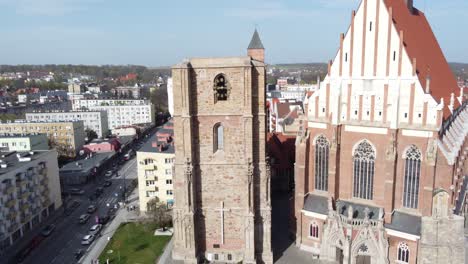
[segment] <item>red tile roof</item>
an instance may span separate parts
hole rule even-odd
[[[384,0],[388,10],[392,8],[394,24],[398,32],[403,31],[403,39],[406,50],[411,60],[415,57],[418,76],[423,89],[425,89],[427,76],[431,77],[430,89],[432,95],[437,102],[440,102],[440,98],[444,98],[444,119],[452,115],[447,107],[450,103],[451,93],[454,93],[456,97],[459,96],[459,90],[456,79],[452,72],[432,30],[423,12],[415,8],[412,15],[404,0]],[[460,106],[459,102],[455,100],[454,110]]]

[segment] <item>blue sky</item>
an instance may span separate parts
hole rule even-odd
[[[266,59],[268,63],[325,62],[335,55],[339,42],[339,34],[347,29],[350,19],[351,10],[358,8],[359,0],[197,0],[15,0],[0,0],[0,64],[136,64],[150,66],[165,66],[175,64],[184,58],[206,56],[235,56],[244,54],[256,25],[266,48]],[[415,0],[415,5],[426,13],[448,61],[468,62],[468,20],[465,15],[468,10],[468,0]]]

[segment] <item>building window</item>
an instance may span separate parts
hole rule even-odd
[[[354,151],[353,158],[354,170],[354,184],[353,197],[370,200],[374,199],[373,198],[374,169],[375,161],[375,152],[373,147],[367,140],[363,140],[357,147]]]
[[[171,190],[167,190],[166,193],[168,195],[172,195],[173,193],[173,191]]]
[[[316,140],[315,145],[315,190],[328,191],[328,173],[329,151],[329,143],[327,139],[321,134]]]
[[[400,242],[398,246],[398,251],[397,260],[401,263],[409,263],[410,255],[409,248],[407,244],[403,242]]]
[[[372,31],[372,25],[373,27],[372,21],[370,22],[369,31]]]
[[[214,84],[215,102],[220,101],[225,101],[228,99],[230,90],[228,84],[226,77],[222,74],[219,75],[215,77]]]
[[[147,181],[146,182],[146,186],[150,186],[155,185],[155,181],[153,180],[149,180]]]
[[[320,237],[319,236],[319,228],[317,224],[316,223],[312,223],[309,228],[309,237],[316,238]]]
[[[214,126],[214,133],[213,137],[214,145],[214,152],[218,151],[219,150],[223,150],[224,148],[224,130],[223,126],[219,123]]]
[[[421,167],[421,152],[416,146],[412,145],[405,153],[403,158],[405,159],[404,183],[403,202],[403,206],[407,208],[412,208],[416,209],[418,206],[419,184],[420,179]]]
[[[345,62],[349,61],[348,60],[348,53],[345,53]]]
[[[396,51],[394,51],[393,56],[393,61],[396,61]]]
[[[233,255],[229,254],[227,256],[228,261],[232,261],[232,256]]]
[[[166,184],[170,184],[168,185],[172,184],[172,180],[171,179],[167,179],[169,180],[166,180]]]

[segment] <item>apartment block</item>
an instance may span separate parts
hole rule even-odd
[[[15,122],[5,123],[0,123],[0,135],[25,134],[45,134],[49,139],[51,146],[57,149],[59,155],[70,157],[75,157],[77,153],[82,147],[85,141],[85,135],[83,121],[63,122],[37,122],[21,120],[16,120]]]
[[[163,139],[159,138],[157,132],[149,141],[147,145],[143,146],[137,153],[137,159],[139,198],[141,212],[148,212],[148,202],[155,198],[158,198],[160,202],[165,204],[169,207],[172,207],[174,201],[173,192],[173,174],[175,154],[172,135]]]
[[[49,150],[48,137],[44,134],[20,134],[14,135],[8,135],[0,136],[0,146],[3,150],[16,151],[23,151],[44,150]]]
[[[120,100],[98,99],[85,99],[81,100],[73,100],[72,107],[75,110],[106,111],[108,115],[108,128],[111,130],[117,127],[138,124],[155,124],[155,118],[154,107],[149,100]]]
[[[45,122],[54,121],[72,121],[79,120],[83,121],[84,127],[85,129],[89,129],[95,131],[100,138],[107,136],[109,132],[108,121],[108,116],[106,111],[58,111],[54,112],[41,112],[27,113],[25,114],[26,120],[38,122],[39,121]]]
[[[0,253],[18,241],[30,231],[39,226],[39,224],[49,217],[51,213],[62,206],[60,183],[59,179],[57,159],[57,153],[54,149],[45,151],[29,152],[0,152]]]

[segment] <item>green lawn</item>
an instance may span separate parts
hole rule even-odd
[[[169,241],[171,237],[167,236],[154,236],[154,233],[156,226],[152,224],[128,223],[120,226],[104,250],[99,258],[99,263],[106,263],[107,258],[109,258],[109,262],[115,264],[151,264],[155,263],[156,258],[162,254],[165,246]],[[119,254],[120,256],[120,262],[119,259]]]

